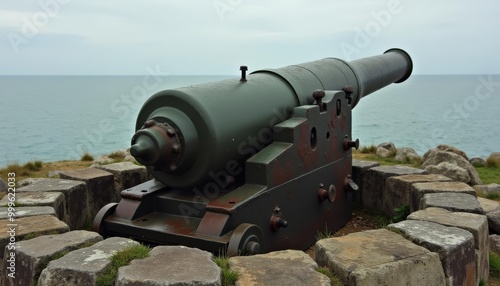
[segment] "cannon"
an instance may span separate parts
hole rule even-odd
[[[240,66],[242,77],[157,92],[145,102],[138,115],[135,133],[132,138],[130,152],[140,164],[145,165],[154,179],[122,191],[120,202],[107,204],[98,213],[93,222],[93,229],[105,237],[114,236],[129,237],[149,244],[186,245],[229,256],[255,254],[284,249],[305,249],[314,244],[318,233],[339,230],[351,219],[353,194],[359,188],[352,178],[352,148],[359,148],[359,140],[351,138],[351,111],[363,97],[390,84],[404,82],[412,73],[412,60],[406,52],[400,49],[390,49],[381,55],[350,61],[331,58],[275,69],[257,70],[247,75],[247,66]]]

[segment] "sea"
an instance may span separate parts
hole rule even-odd
[[[0,76],[0,167],[13,163],[23,164],[29,161],[40,160],[45,162],[78,159],[86,152],[97,156],[128,148],[134,131],[136,118],[143,103],[152,95],[161,90],[226,79],[235,76]],[[500,152],[500,75],[412,75],[406,82],[393,84],[363,98],[353,110],[353,138],[358,138],[362,146],[377,145],[383,142],[392,142],[398,147],[412,147],[421,155],[429,149],[441,144],[452,145],[466,152],[468,156],[486,158],[493,152]]]

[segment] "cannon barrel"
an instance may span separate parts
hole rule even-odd
[[[351,109],[355,106],[361,98],[392,83],[402,82],[410,76],[412,69],[412,61],[407,53],[399,49],[391,49],[383,54],[348,62],[335,58],[331,58],[275,69],[258,70],[241,79],[232,79],[161,91],[155,94],[146,101],[139,113],[130,151],[139,163],[146,165],[154,177],[169,187],[180,188],[192,188],[215,177],[220,170],[225,170],[231,174],[240,174],[246,160],[272,142],[272,127],[290,117],[293,107],[311,104],[315,101],[312,95],[315,90],[341,90],[348,86],[352,97]]]

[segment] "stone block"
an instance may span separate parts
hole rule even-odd
[[[147,171],[146,167],[133,164],[132,162],[122,162],[105,165],[96,167],[110,173],[114,175],[115,189],[115,201],[119,201],[121,199],[120,192],[125,189],[127,189],[147,181]]]
[[[35,206],[31,207],[25,206],[27,207],[16,207],[15,210],[15,218],[43,215],[51,215],[56,216],[56,213],[54,208],[49,206]],[[0,207],[0,219],[8,219],[10,211],[9,213],[8,207]]]
[[[487,214],[487,213],[495,211],[500,210],[500,204],[496,201],[491,200],[481,197],[477,197],[477,199],[482,208],[484,213]]]
[[[432,222],[412,220],[408,220],[394,224],[390,224],[387,228],[396,230],[402,233],[405,237],[413,242],[426,248],[433,252],[438,253],[443,267],[446,278],[446,285],[476,285],[476,271],[474,239],[473,235],[468,231],[454,227],[448,227]]]
[[[355,192],[353,197],[354,201],[354,202],[359,203],[361,204],[362,200],[363,180],[365,174],[368,169],[379,166],[381,165],[377,162],[368,161],[353,159],[352,162],[352,178],[355,183],[359,186],[359,191]]]
[[[63,193],[57,192],[20,192],[16,194],[15,200],[15,204],[30,207],[39,207],[43,206],[53,208],[55,212],[55,216],[61,220],[67,223],[69,219],[68,218],[66,209],[66,202]],[[7,206],[9,201],[5,196],[0,202],[0,206]],[[15,213],[17,218],[17,211],[22,207],[15,207]]]
[[[400,235],[384,229],[378,229],[354,233],[344,236],[325,239],[318,241],[315,246],[315,255],[317,263],[321,266],[327,266],[340,278],[345,285],[354,286],[363,285],[406,285],[417,286],[444,285],[445,277],[438,254],[432,252],[405,239]]]
[[[50,261],[47,267],[41,273],[38,283],[39,286],[59,286],[63,280],[63,285],[67,286],[90,285],[95,285],[98,276],[104,273],[111,266],[111,256],[118,251],[123,250],[133,245],[138,245],[139,243],[130,239],[117,237],[113,237],[96,243],[92,246],[75,250],[58,259]],[[161,266],[154,267],[161,267],[165,265],[162,262]]]
[[[421,174],[412,174],[410,175],[394,176],[387,179],[386,182],[383,194],[383,200],[384,206],[382,210],[384,213],[390,217],[394,217],[397,213],[393,209],[406,205],[410,206],[411,200],[411,192],[413,183],[430,182],[438,182],[451,181],[450,179],[442,175],[430,174],[425,175]]]
[[[384,166],[374,167],[367,170],[364,176],[363,181],[363,187],[361,196],[363,206],[374,209],[382,210],[384,206],[383,197],[386,181],[390,177],[403,175],[418,174],[425,174],[425,170],[404,166],[397,166]]]
[[[496,234],[500,234],[500,210],[496,210],[498,211],[493,211],[486,214],[488,221],[489,227],[492,233]]]
[[[50,261],[64,255],[73,250],[88,246],[102,240],[101,236],[94,232],[80,230],[78,231],[71,231],[66,233],[54,235],[47,235],[41,236],[28,240],[18,242],[16,245],[15,255],[16,259],[16,274],[15,279],[9,278],[6,280],[2,281],[1,285],[16,285],[20,286],[29,285],[36,285],[39,276],[41,272],[47,265]],[[9,255],[4,255],[4,261],[7,260]],[[5,268],[3,273],[7,273]],[[5,253],[7,254],[8,248]]]
[[[134,260],[127,266],[121,267],[118,272],[115,285],[117,286],[136,285],[150,286],[171,285],[221,285],[221,270],[212,259],[212,254],[208,252],[198,249],[181,246],[158,246],[149,251],[149,256],[143,259]]]
[[[481,280],[488,281],[489,273],[489,240],[488,221],[486,216],[472,213],[454,212],[439,208],[429,208],[412,213],[408,217],[409,220],[417,220],[433,222],[446,226],[453,227],[457,227],[471,232],[474,238],[474,244],[478,257],[476,263],[476,273],[478,273],[478,277],[477,284]]]
[[[52,215],[39,215],[41,216],[25,217],[16,219],[12,222],[6,219],[4,220],[0,220],[0,257],[4,257],[4,253],[5,247],[14,241],[18,242],[24,239],[29,234],[36,236],[47,234],[62,233],[69,231],[69,226]]]
[[[230,268],[240,272],[236,285],[266,285],[273,286],[278,284],[283,285],[331,285],[329,279],[324,275],[316,271],[318,267],[317,263],[308,255],[301,251],[293,250],[283,250],[260,255],[233,257],[229,259]]]
[[[480,205],[475,196],[467,194],[461,193],[435,193],[431,194],[425,194],[420,203],[420,209],[425,209],[431,207],[435,207],[457,212],[465,212],[472,213],[483,214],[483,211]]]
[[[75,170],[61,172],[60,177],[62,179],[67,179],[81,181],[85,182],[88,196],[89,218],[93,219],[97,213],[102,207],[111,202],[115,202],[114,177],[111,173],[95,168],[89,168],[85,169]]]
[[[416,183],[412,185],[412,195],[410,207],[410,211],[413,212],[419,210],[420,200],[425,194],[432,193],[463,193],[473,195],[477,195],[474,189],[468,185],[462,182],[427,182],[425,183]]]
[[[500,235],[494,234],[490,235],[489,234],[490,250],[490,251],[498,253],[500,253]]]
[[[65,201],[66,209],[65,221],[71,229],[77,229],[82,227],[89,218],[88,212],[88,197],[85,184],[81,182],[77,181],[59,179],[45,178],[40,178],[36,179],[31,179],[32,183],[18,189],[18,193],[25,192],[58,192],[63,193]]]

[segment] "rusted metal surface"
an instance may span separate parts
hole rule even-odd
[[[94,229],[105,236],[123,236],[154,244],[181,244],[231,256],[253,254],[283,249],[306,249],[315,242],[317,233],[325,230],[334,231],[344,226],[350,219],[352,212],[352,198],[358,187],[351,177],[352,161],[351,148],[359,148],[359,140],[351,138],[352,109],[362,97],[390,83],[404,80],[411,72],[411,59],[404,51],[392,49],[383,55],[349,63],[336,59],[329,59],[273,70],[258,71],[246,76],[247,67],[241,66],[241,81],[231,80],[160,92],[149,99],[142,108],[137,121],[137,132],[132,141],[131,153],[146,165],[156,179],[123,191],[121,203],[104,207],[94,221]],[[382,62],[386,67],[379,69]]]

